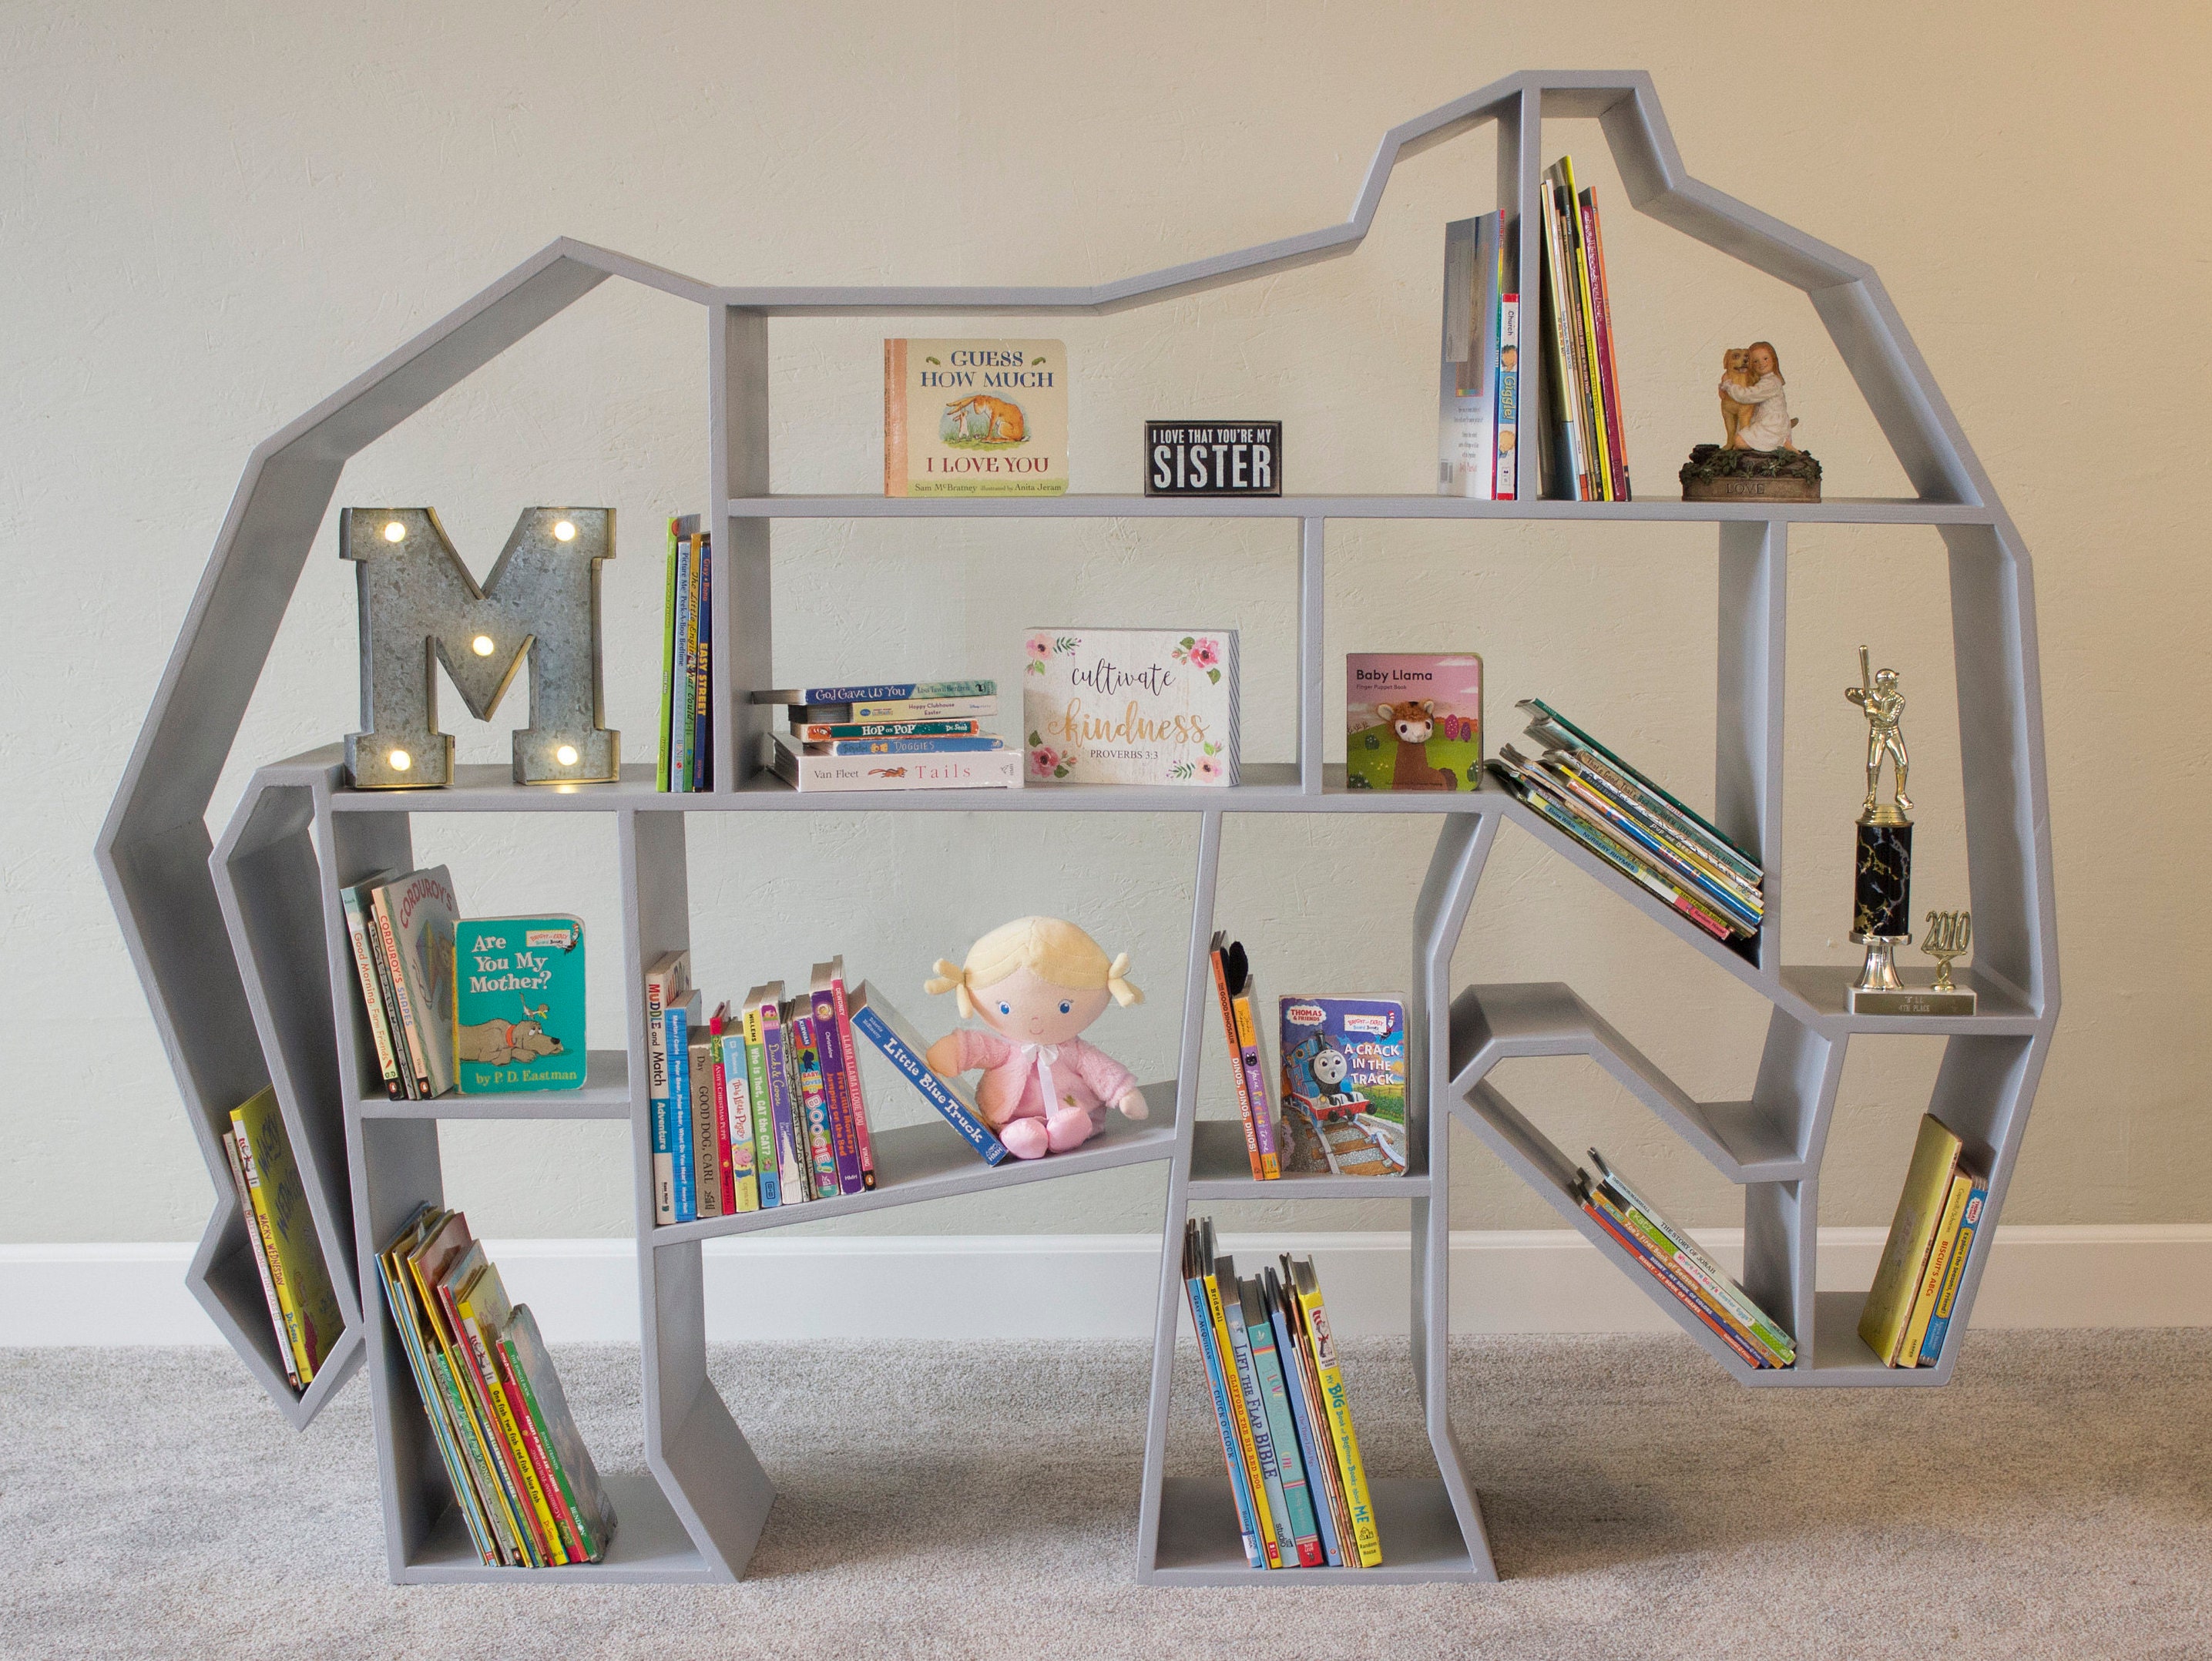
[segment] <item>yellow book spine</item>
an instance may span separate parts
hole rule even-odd
[[[1224,1316],[1222,1299],[1217,1279],[1210,1275],[1202,1277],[1218,1352],[1223,1361],[1234,1426],[1266,1556],[1270,1567],[1281,1567],[1281,1549],[1274,1532],[1272,1513],[1267,1500],[1264,1475],[1261,1468]]]
[[[304,1385],[335,1345],[343,1326],[301,1179],[290,1149],[273,1090],[265,1088],[233,1111],[233,1123],[246,1133],[270,1232],[264,1238],[272,1258],[282,1260],[283,1281],[296,1322],[295,1345],[301,1354]]]
[[[293,1363],[302,1389],[313,1381],[313,1359],[302,1340],[301,1317],[293,1294],[262,1183],[258,1163],[254,1158],[250,1138],[239,1110],[234,1110],[231,1118],[233,1137],[244,1168],[251,1206],[246,1225],[256,1230],[261,1239]]]
[[[1566,193],[1565,210],[1570,224],[1569,250],[1576,263],[1572,278],[1575,302],[1582,318],[1583,342],[1590,404],[1594,413],[1592,448],[1598,500],[1615,500],[1612,479],[1609,444],[1604,411],[1603,384],[1590,286],[1587,244],[1571,156],[1562,156],[1559,166]]]
[[[1296,1290],[1314,1343],[1314,1358],[1329,1421],[1345,1500],[1350,1512],[1360,1567],[1378,1567],[1382,1561],[1377,1525],[1341,1375],[1322,1301],[1317,1289],[1309,1293],[1302,1286]]]
[[[1936,1309],[1973,1181],[1964,1171],[1954,1175],[1911,1313],[1897,1354],[1891,1358],[1891,1366],[1915,1367]]]
[[[1923,1116],[1911,1161],[1875,1280],[1865,1301],[1857,1332],[1875,1356],[1886,1363],[1896,1353],[1907,1326],[1961,1148],[1960,1139],[1931,1115]]]
[[[884,494],[888,496],[906,496],[908,493],[907,341],[902,338],[885,340],[884,403],[885,448],[884,454]]]
[[[514,1403],[510,1401],[480,1324],[470,1305],[464,1300],[460,1306],[469,1341],[485,1383],[488,1400],[501,1435],[514,1457],[514,1469],[519,1472],[532,1512],[540,1548],[554,1566],[565,1565],[568,1561],[563,1537],[515,1418]]]

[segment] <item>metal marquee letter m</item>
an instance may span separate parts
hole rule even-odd
[[[619,734],[603,727],[599,601],[600,562],[613,556],[613,509],[537,508],[524,510],[487,581],[479,587],[429,508],[346,508],[340,514],[341,555],[357,564],[362,731],[345,739],[345,763],[353,784],[361,788],[424,788],[452,783],[453,739],[437,729],[437,666],[441,663],[475,717],[489,720],[526,656],[530,664],[530,724],[513,733],[513,776],[519,784],[611,781],[619,776]]]

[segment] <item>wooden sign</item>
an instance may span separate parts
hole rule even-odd
[[[1222,497],[1277,497],[1282,495],[1280,422],[1187,422],[1147,421],[1145,494],[1149,496]]]

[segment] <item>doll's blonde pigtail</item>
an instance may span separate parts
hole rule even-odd
[[[975,1017],[975,1007],[967,982],[967,972],[963,967],[946,959],[938,959],[933,966],[936,974],[925,983],[926,994],[934,995],[951,991],[956,992],[959,1014],[964,1019]]]
[[[1108,968],[1107,985],[1117,1004],[1125,1007],[1141,1002],[1143,999],[1143,993],[1126,978],[1130,964],[1128,955],[1125,952],[1116,956]]]

